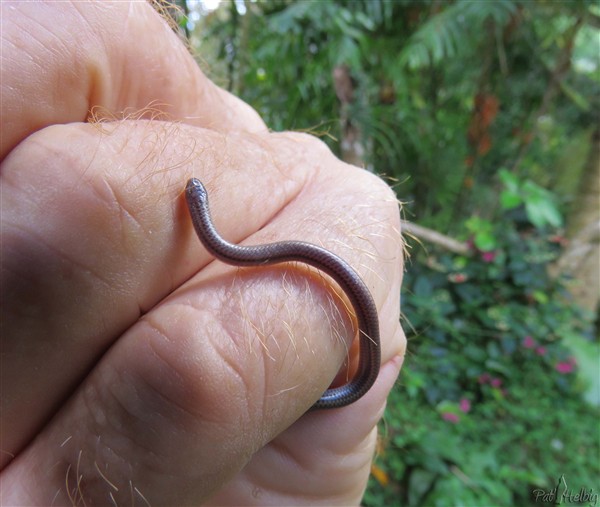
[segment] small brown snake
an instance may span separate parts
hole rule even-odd
[[[343,407],[354,402],[363,396],[371,387],[377,378],[380,367],[380,346],[378,312],[368,288],[354,269],[345,261],[328,250],[313,244],[300,241],[285,241],[253,246],[242,246],[229,243],[218,234],[211,219],[207,190],[197,178],[191,178],[186,185],[186,198],[193,225],[202,243],[209,252],[217,258],[226,263],[239,266],[261,266],[293,261],[309,264],[332,277],[339,285],[349,299],[354,309],[358,323],[360,344],[360,352],[358,370],[354,378],[342,386],[328,389],[310,409],[326,409]]]

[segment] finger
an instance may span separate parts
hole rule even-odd
[[[253,428],[245,442],[233,441],[232,451],[217,468],[219,481],[234,473],[249,455],[286,426],[316,399],[337,367],[322,350],[333,350],[337,357],[343,356],[339,340],[331,340],[330,322],[319,332],[318,322],[323,323],[318,311],[329,306],[327,295],[332,294],[322,285],[311,283],[304,297],[313,302],[310,310],[301,310],[302,304],[295,308],[297,316],[316,315],[317,319],[303,328],[295,322],[288,324],[292,316],[284,314],[279,327],[270,332],[275,338],[268,346],[268,354],[242,354],[248,343],[242,339],[233,342],[233,352],[219,349],[219,326],[213,334],[205,330],[215,329],[215,323],[201,321],[208,316],[218,316],[217,322],[221,327],[230,321],[226,303],[232,304],[225,289],[231,287],[232,277],[224,277],[222,273],[231,273],[231,268],[222,266],[210,279],[214,290],[202,305],[195,307],[186,291],[180,291],[150,314],[140,325],[136,326],[114,346],[67,407],[5,473],[24,489],[28,483],[23,482],[34,461],[57,472],[48,478],[48,483],[40,485],[42,498],[52,489],[65,485],[65,473],[76,468],[78,462],[92,483],[106,485],[102,474],[108,470],[122,481],[130,480],[151,494],[158,487],[157,497],[176,486],[175,490],[195,497],[207,494],[206,485],[210,473],[204,468],[191,478],[182,471],[196,465],[202,456],[213,456],[214,449],[203,438],[182,460],[181,449],[192,435],[209,435],[208,442],[217,442],[220,446],[231,438],[231,428],[241,421],[244,429]],[[340,216],[339,199],[333,198],[328,210],[317,216],[314,211],[323,210],[323,196],[333,188],[341,191],[341,208],[348,211],[348,217],[338,224],[326,228],[327,237],[326,246],[339,251],[340,245],[350,253],[348,234],[357,228],[362,219],[369,225],[361,231],[371,239],[359,238],[359,264],[380,305],[388,290],[377,289],[385,278],[385,270],[400,260],[392,255],[379,266],[378,247],[390,242],[399,243],[384,224],[397,221],[397,208],[392,216],[380,212],[376,203],[390,197],[390,193],[363,172],[349,169],[338,163],[317,143],[304,137],[287,139],[277,136],[265,138],[262,144],[271,148],[261,155],[255,144],[244,143],[243,135],[236,139],[237,152],[224,154],[230,170],[216,174],[209,169],[205,180],[210,188],[230,189],[236,198],[215,198],[215,216],[224,216],[223,233],[228,237],[244,236],[266,222],[265,213],[269,199],[264,198],[265,180],[269,196],[276,202],[283,199],[285,211],[292,205],[288,190],[299,185],[295,178],[305,181],[310,175],[315,179],[314,190],[305,190],[306,207],[293,200],[298,209],[286,213],[276,207],[277,224],[263,229],[265,235],[281,234],[279,221],[283,219],[283,230],[299,232],[298,212],[303,209],[314,217],[300,232],[316,242],[333,216]],[[141,223],[141,230],[150,232],[156,240],[140,250],[142,260],[153,253],[157,245],[169,244],[172,237],[151,220],[174,216],[173,201],[166,198],[167,206],[161,202],[160,192],[167,195],[172,191],[169,179],[177,171],[165,172],[160,183],[143,171],[144,167],[134,158],[135,176],[127,172],[119,181],[109,180],[115,173],[103,174],[102,169],[108,160],[104,159],[98,168],[89,160],[75,180],[80,182],[85,175],[87,185],[97,190],[99,186],[92,178],[96,171],[115,188],[119,188],[119,203],[128,203],[124,208]],[[262,311],[255,309],[243,316],[260,319],[251,323],[251,329],[261,329],[260,314],[267,314],[273,302],[285,299],[281,293],[296,285],[281,286],[281,277],[273,278],[274,288],[269,284],[270,278],[263,274],[254,280],[262,293],[275,289],[280,292]],[[145,207],[133,212],[140,204],[139,193],[154,195],[148,188],[140,187],[140,180],[147,186],[156,185],[156,216]],[[306,348],[293,347],[288,335],[287,347],[280,348],[291,328],[300,328],[300,336],[312,340]],[[160,254],[151,264],[154,269],[148,273],[139,261],[126,278],[138,272],[144,281],[154,275],[156,284],[156,265],[162,265]],[[119,447],[118,460],[102,454],[100,465],[93,458],[99,454],[89,452],[97,447],[99,434],[107,451]],[[373,190],[372,200],[357,219],[354,215],[368,181]],[[211,309],[195,319],[186,312],[210,307],[210,302],[222,302],[222,312]],[[139,464],[139,448],[152,449],[149,461],[135,467],[135,472],[130,471],[132,462]],[[102,272],[122,268],[126,256],[113,255],[114,265],[104,266]],[[182,272],[193,272],[197,268],[190,255],[185,262],[175,263],[183,267]],[[86,253],[107,248],[106,237],[96,246],[93,237]],[[352,192],[348,180],[348,171],[352,171],[361,190]],[[207,147],[199,146],[211,169],[217,161],[210,158]],[[242,379],[241,390],[249,395],[234,397],[237,378]],[[183,466],[173,478],[168,472],[176,460]],[[126,152],[120,139],[118,154],[122,168]],[[158,151],[164,156],[170,156],[170,165],[182,170],[166,149]],[[301,389],[294,391],[290,380],[301,379]],[[198,484],[196,489],[185,488],[186,480]],[[77,223],[77,216],[72,227],[75,231],[86,231]],[[260,362],[274,357],[270,369]],[[284,174],[284,167],[297,168],[293,174]],[[252,288],[254,284],[245,282],[243,293]],[[10,173],[16,178],[22,177],[23,170]],[[81,431],[73,435],[73,420]],[[161,468],[153,458],[157,456],[166,468]],[[276,367],[291,361],[290,369]],[[370,227],[375,233],[372,238],[365,233]],[[255,343],[262,351],[264,343],[256,339]],[[239,218],[242,214],[248,220],[241,225]],[[149,137],[148,126],[140,138]],[[100,495],[92,486],[89,495]],[[263,375],[252,382],[256,371]],[[119,486],[119,491],[124,492],[127,482]],[[174,310],[178,308],[185,313],[179,316]],[[181,150],[174,146],[174,153],[181,155]],[[337,179],[329,175],[331,171],[338,173]],[[130,144],[139,147],[138,138]],[[67,438],[70,445],[60,446]],[[176,220],[166,220],[171,227]],[[192,416],[182,417],[182,403],[184,413]],[[232,361],[241,356],[245,361]],[[307,282],[304,278],[300,286],[304,287]],[[114,294],[108,293],[105,297],[114,298]],[[307,364],[311,369],[307,379]],[[235,306],[242,309],[250,304]],[[144,414],[154,414],[157,418],[149,417]],[[205,286],[208,279],[200,279]],[[123,239],[122,231],[116,237]],[[24,491],[15,486],[17,493]],[[222,404],[225,398],[231,403]],[[194,139],[200,145],[197,134]],[[99,208],[105,210],[105,203]]]
[[[2,456],[4,464],[20,449],[107,348],[126,329],[209,260],[192,231],[181,193],[195,165],[197,176],[228,163],[235,170],[255,170],[270,193],[268,202],[258,202],[263,191],[245,195],[232,179],[223,178],[222,184],[237,189],[239,205],[251,207],[230,237],[234,242],[256,230],[293,196],[302,181],[300,168],[297,173],[298,182],[283,180],[269,153],[232,134],[226,139],[211,131],[164,123],[129,122],[102,127],[79,125],[47,128],[23,142],[1,166],[2,275],[2,424]],[[256,181],[244,185],[244,192],[253,192]],[[234,142],[238,151],[229,154],[227,142]]]
[[[240,278],[244,291],[232,290],[239,298],[231,297],[231,282],[225,284],[220,273],[202,280],[202,290],[190,287],[150,313],[115,344],[70,401],[35,440],[4,471],[3,480],[13,488],[5,498],[8,504],[25,501],[37,505],[80,503],[92,505],[123,504],[133,498],[140,503],[145,498],[152,505],[197,505],[236,473],[258,449],[289,425],[318,397],[335,372],[327,356],[341,358],[343,351],[338,340],[331,340],[331,325],[318,309],[327,299],[315,288],[307,289],[305,280],[289,275],[285,287],[275,290],[280,281],[256,274]],[[309,298],[316,308],[308,314],[296,309],[308,305]],[[309,333],[318,343],[305,343],[301,334]],[[248,308],[248,315],[238,315],[239,306]],[[244,328],[238,329],[245,316],[249,321]],[[275,302],[290,299],[279,309]],[[285,336],[291,327],[297,329],[292,336]],[[260,308],[261,314],[252,312],[252,306]],[[320,371],[325,371],[329,378],[322,379]],[[33,488],[31,481],[32,475],[37,478]]]
[[[0,161],[17,144],[29,134],[48,125],[84,121],[92,114],[113,117],[121,114],[155,118],[163,113],[164,117],[224,132],[234,130],[261,131],[265,129],[264,123],[249,106],[216,86],[206,78],[184,46],[165,22],[147,2],[1,2],[3,55],[1,60],[2,132],[0,143]]]
[[[383,413],[386,398],[396,379],[402,362],[402,356],[398,355],[383,365],[378,379],[369,393],[352,405],[336,411],[311,413],[302,418],[254,455],[251,460],[238,475],[208,500],[207,505],[315,505],[358,505],[363,497],[376,444],[377,424]]]

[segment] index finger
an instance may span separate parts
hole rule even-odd
[[[63,124],[88,120],[93,107],[115,117],[133,113],[137,118],[152,117],[164,113],[167,118],[218,131],[242,130],[252,132],[266,130],[265,125],[253,109],[206,78],[184,46],[162,18],[145,2],[76,2],[56,3],[2,2],[0,6],[3,21],[1,73],[3,77],[1,85],[2,134],[0,141],[0,161],[23,139],[33,132],[53,124]]]

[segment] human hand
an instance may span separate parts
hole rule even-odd
[[[398,322],[402,262],[397,204],[391,191],[371,174],[339,162],[321,142],[303,134],[270,134],[254,111],[207,80],[161,18],[146,3],[2,3],[2,31],[1,245],[1,504],[6,505],[144,505],[191,505],[195,504],[246,505],[357,504],[362,497],[375,444],[376,426],[401,363],[405,341]],[[378,381],[362,399],[343,409],[305,413],[327,388],[343,360],[355,333],[352,320],[330,283],[302,265],[241,269],[213,261],[194,236],[182,192],[189,176],[199,177],[210,190],[213,215],[224,238],[251,244],[298,238],[325,246],[352,264],[370,288],[380,311],[382,369]],[[129,113],[129,119],[90,123],[93,106],[108,116]],[[342,370],[338,383],[351,373]]]

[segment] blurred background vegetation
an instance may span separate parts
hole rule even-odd
[[[303,130],[319,136],[344,160],[379,174],[395,188],[405,217],[404,227],[410,252],[402,296],[403,325],[410,343],[405,365],[382,424],[379,448],[364,501],[365,506],[401,506],[591,505],[581,493],[600,494],[600,357],[598,335],[598,306],[600,290],[600,8],[597,2],[585,0],[312,0],[233,1],[179,0],[182,14],[173,14],[207,75],[254,107],[273,130]]]

